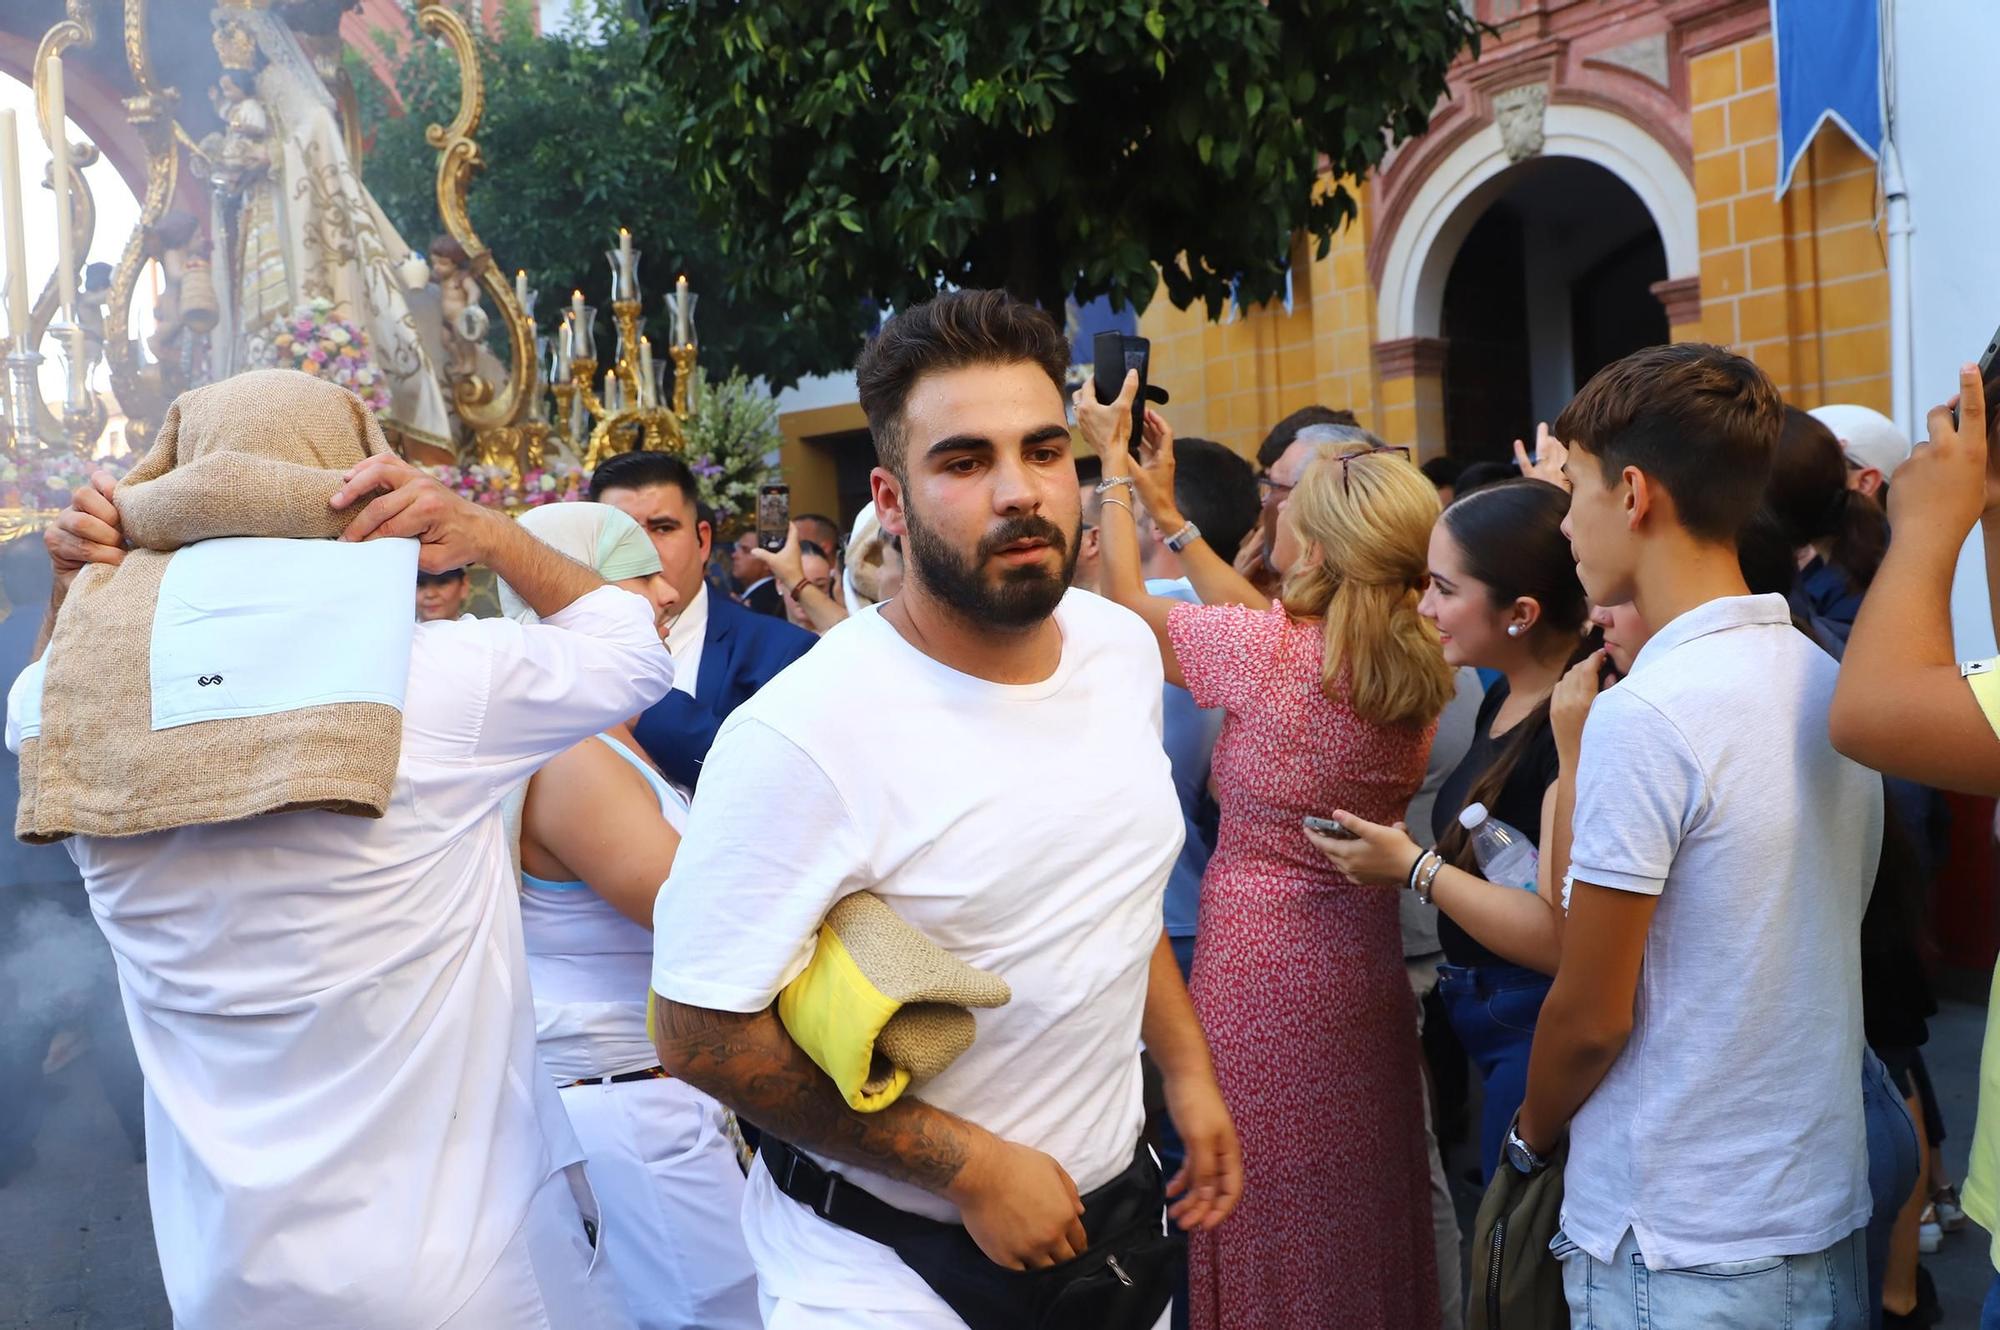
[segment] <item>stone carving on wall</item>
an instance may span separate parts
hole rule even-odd
[[[1504,149],[1510,161],[1518,162],[1540,154],[1544,144],[1544,120],[1550,90],[1546,83],[1508,88],[1492,97],[1496,126],[1500,131]]]

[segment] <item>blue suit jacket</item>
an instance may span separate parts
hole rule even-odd
[[[696,786],[701,766],[724,719],[778,673],[809,650],[818,638],[788,621],[752,612],[711,587],[708,598],[708,615],[694,698],[676,689],[641,715],[634,736],[667,778],[688,787]]]

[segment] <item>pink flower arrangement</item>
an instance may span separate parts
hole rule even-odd
[[[296,369],[325,378],[355,393],[371,410],[379,414],[389,409],[390,395],[384,375],[372,362],[366,333],[356,325],[333,316],[333,302],[319,297],[289,315],[275,319],[251,345],[251,361],[269,367]]]
[[[425,469],[463,499],[488,507],[505,510],[518,510],[542,506],[550,503],[579,501],[584,498],[586,474],[581,467],[567,461],[551,460],[544,467],[524,472],[518,487],[510,483],[509,473],[505,468],[485,465],[429,467]]]
[[[122,477],[128,462],[86,460],[71,454],[49,454],[18,462],[0,457],[0,506],[39,511],[57,511],[67,506],[75,492],[88,484],[91,473],[100,469]]]

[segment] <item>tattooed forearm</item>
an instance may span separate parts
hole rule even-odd
[[[946,1192],[959,1177],[984,1129],[906,1095],[883,1111],[863,1115],[846,1106],[830,1079],[797,1047],[771,1010],[750,1014],[721,1012],[655,999],[655,1044],[664,1068],[791,1144],[938,1193]]]

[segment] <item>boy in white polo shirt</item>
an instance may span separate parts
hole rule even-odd
[[[1506,1152],[1526,1172],[1570,1132],[1561,1233],[1554,1242],[1576,1330],[1625,1330],[1649,1323],[1734,1327],[1862,1327],[1867,1317],[1863,1231],[1870,1212],[1860,1077],[1859,928],[1882,835],[1880,780],[1833,750],[1826,733],[1837,664],[1793,626],[1783,597],[1748,595],[1733,540],[1759,501],[1782,417],[1777,391],[1753,363],[1714,346],[1683,344],[1645,349],[1599,372],[1564,412],[1555,431],[1569,443],[1573,501],[1566,527],[1593,603],[1633,602],[1658,629],[1623,682],[1597,699],[1584,734],[1570,866],[1573,884],[1562,964],[1538,1022],[1526,1098]]]

